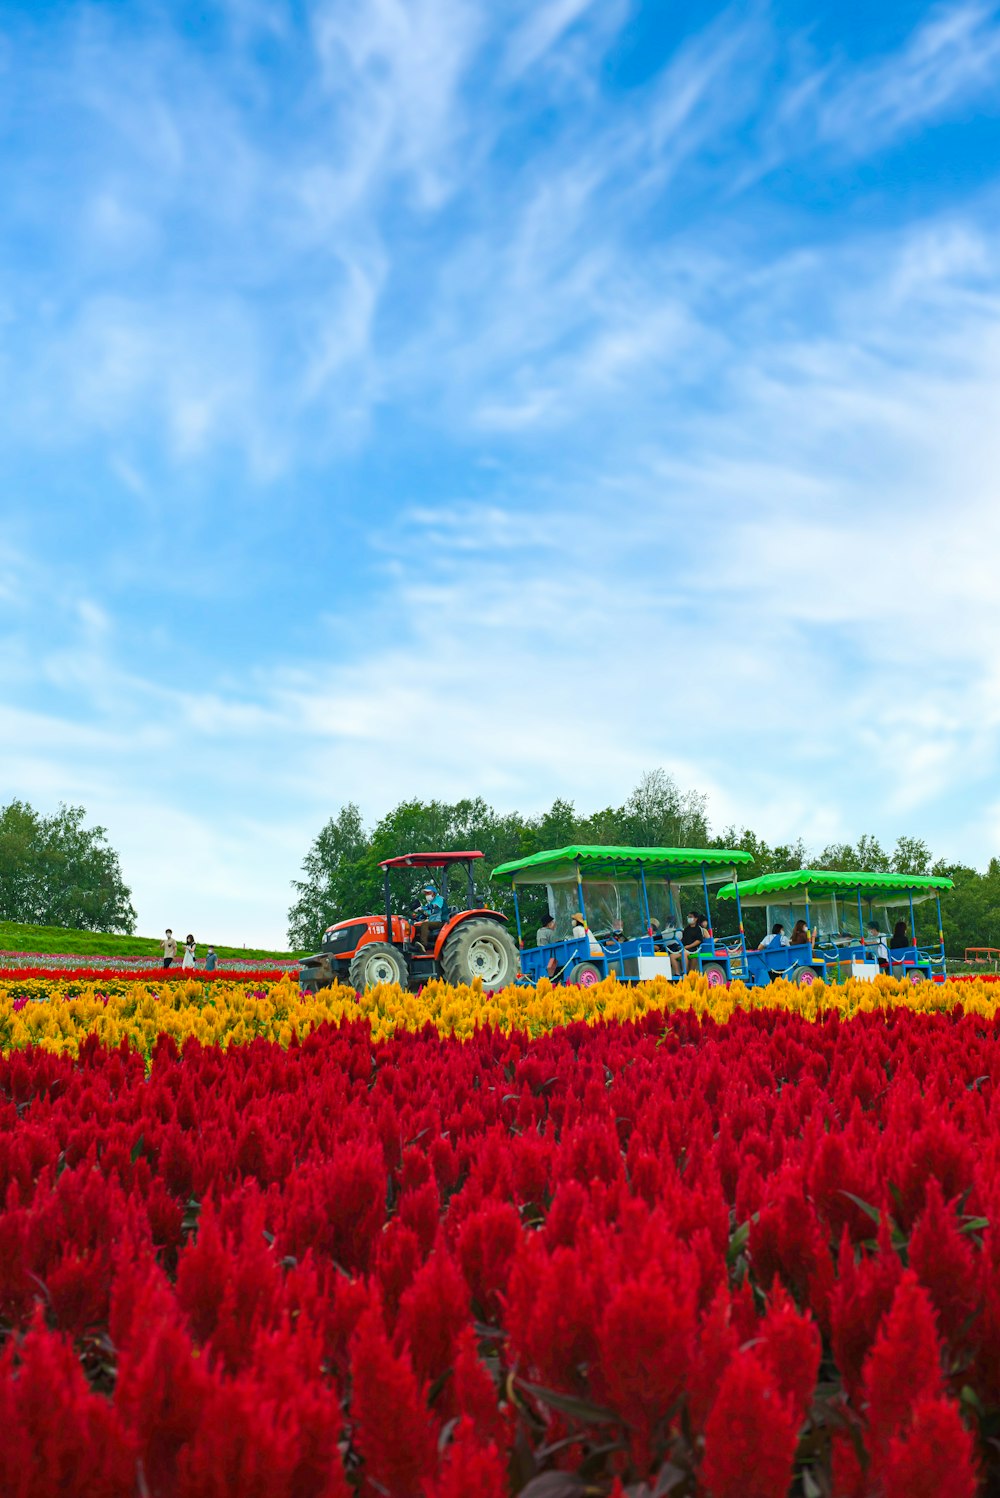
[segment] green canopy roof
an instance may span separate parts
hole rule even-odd
[[[819,897],[857,896],[859,889],[862,899],[878,899],[886,903],[909,899],[911,893],[915,899],[930,899],[936,892],[953,888],[953,880],[944,876],[916,875],[870,871],[854,871],[799,869],[763,875],[738,883],[741,902],[749,906],[785,903],[779,897],[783,895],[808,892]],[[736,885],[729,882],[718,891],[718,899],[736,899]]]
[[[727,868],[752,862],[752,855],[741,850],[583,845],[569,845],[560,849],[541,851],[525,858],[504,863],[493,870],[492,878],[518,884],[549,883],[576,878],[577,870],[587,878],[612,879],[629,876],[638,878],[640,869],[663,878],[675,880],[700,874],[702,869]]]

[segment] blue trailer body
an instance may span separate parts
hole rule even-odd
[[[682,885],[700,890],[708,920],[708,883],[736,877],[739,866],[751,862],[751,855],[740,850],[636,848],[572,845],[501,865],[492,877],[512,882],[523,978],[534,983],[546,976],[556,981],[592,983],[612,974],[626,983],[655,975],[672,982],[686,969],[697,969],[710,984],[725,984],[733,975],[734,956],[729,945],[710,937],[678,964],[682,972],[673,973],[669,953],[680,953],[680,916],[676,895]],[[633,922],[641,928],[638,933],[618,939],[602,928],[585,938],[572,938],[566,929],[570,907],[591,921],[591,894],[597,891],[606,917],[610,890],[616,891],[619,918],[627,887]],[[525,944],[518,890],[527,885],[546,885],[560,932],[555,942],[541,946]],[[658,915],[655,922],[650,911],[656,898]]]
[[[719,900],[734,898],[745,908],[766,908],[768,924],[779,914],[783,922],[800,915],[810,932],[812,944],[747,953],[747,981],[756,984],[787,975],[798,981],[811,981],[805,969],[810,965],[816,975],[836,979],[859,964],[872,977],[881,970],[914,981],[944,978],[946,966],[939,894],[953,885],[947,876],[898,874],[876,871],[799,869],[762,876],[720,889]],[[908,908],[910,941],[906,946],[891,951],[881,929],[877,912],[883,912],[887,923],[889,909]],[[915,904],[936,899],[938,945],[915,942]],[[880,965],[878,946],[886,947],[887,956]],[[877,937],[866,936],[873,926],[879,931]]]

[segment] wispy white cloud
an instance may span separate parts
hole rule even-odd
[[[515,26],[505,49],[505,70],[509,76],[518,77],[533,66],[564,38],[565,33],[593,9],[595,0],[546,0],[546,2],[529,7],[523,19]]]
[[[914,30],[901,50],[876,62],[853,69],[831,83],[819,107],[819,134],[826,139],[848,142],[856,149],[867,152],[916,125],[934,119],[946,111],[971,105],[987,91],[995,89],[1000,71],[1000,22],[994,4],[962,3],[937,7]]]
[[[353,0],[335,0],[316,7],[313,27],[327,88],[344,123],[343,138],[350,153],[365,164],[369,176],[398,174],[411,180],[420,205],[428,209],[439,207],[449,193],[464,122],[459,95],[463,75],[483,33],[479,11],[465,0]]]

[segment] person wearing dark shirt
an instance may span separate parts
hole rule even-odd
[[[811,935],[804,919],[799,919],[795,924],[790,940],[790,945],[810,944],[811,940]]]
[[[681,938],[682,952],[671,954],[671,965],[676,976],[697,969],[696,954],[703,941],[707,939],[707,931],[704,924],[704,917],[694,912],[690,912]]]
[[[556,940],[555,919],[554,915],[548,914],[543,920],[536,933],[536,946],[540,947],[553,944]]]
[[[911,946],[911,943],[905,922],[899,920],[895,925],[892,937],[889,944],[890,951],[896,951],[905,949]]]
[[[430,946],[432,925],[436,928],[442,924],[444,912],[444,900],[433,881],[429,881],[422,886],[422,892],[425,898],[422,904],[414,910],[413,938],[426,950]]]

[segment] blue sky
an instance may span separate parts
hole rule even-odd
[[[45,808],[82,801],[120,849],[144,930],[191,928],[204,940],[281,941],[294,875],[321,822],[349,798],[373,818],[403,797],[482,794],[502,808],[540,809],[562,794],[586,809],[616,801],[654,764],[709,794],[712,824],[747,823],[770,839],[924,835],[938,853],[979,862],[1000,851],[1000,504],[1000,9],[986,3],[685,6],[624,0],[221,0],[217,3],[7,3],[0,20],[0,786]]]

